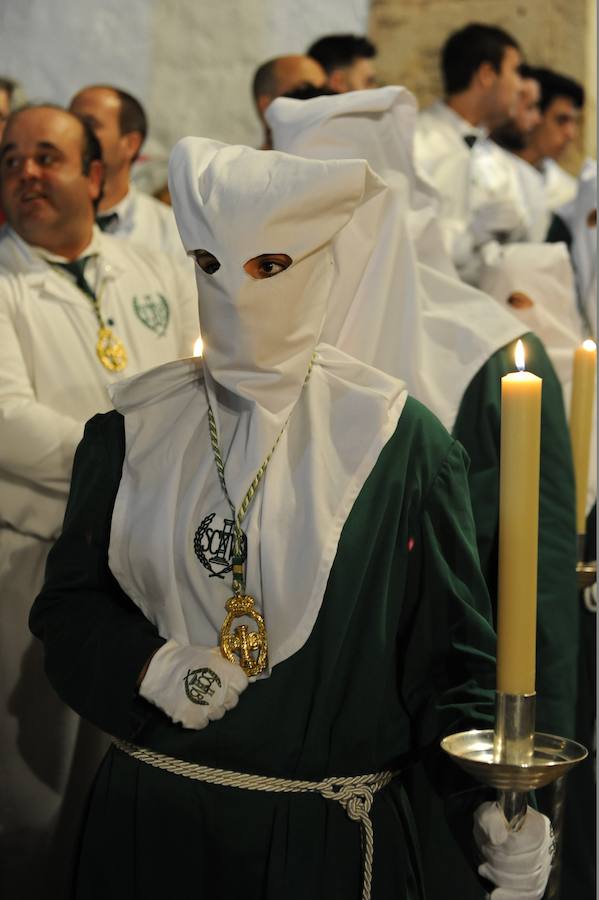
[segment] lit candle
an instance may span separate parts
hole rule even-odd
[[[202,356],[203,350],[203,342],[201,337],[198,337],[194,344],[193,353],[193,357],[198,357]]]
[[[509,694],[535,693],[535,665],[539,494],[541,401],[542,379],[524,370],[524,353],[522,342],[518,341],[516,352],[516,365],[519,371],[502,377],[499,531],[497,683],[497,690]]]
[[[576,514],[577,532],[580,536],[586,532],[586,500],[589,466],[590,445],[595,389],[596,358],[597,350],[595,341],[585,340],[581,347],[576,350],[574,356],[573,382],[569,424],[574,466],[576,490]]]

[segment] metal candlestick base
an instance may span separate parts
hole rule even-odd
[[[587,750],[576,742],[549,734],[534,732],[534,717],[535,695],[514,695],[497,693],[495,730],[473,730],[451,735],[442,740],[441,746],[461,768],[478,781],[499,790],[498,799],[511,830],[518,830],[525,817],[527,792],[550,784],[587,756]]]
[[[578,562],[576,567],[577,585],[580,590],[590,587],[595,583],[597,574],[596,561],[590,562]]]
[[[586,539],[586,534],[578,535],[578,562],[576,568],[578,590],[582,590],[591,586],[596,582],[597,574],[597,565],[596,561],[584,562],[584,554]]]

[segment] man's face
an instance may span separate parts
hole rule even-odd
[[[355,59],[350,66],[345,67],[334,70],[329,76],[328,81],[328,86],[333,90],[340,93],[370,89],[377,87],[376,73],[373,61],[369,58],[360,57]]]
[[[578,132],[579,112],[570,98],[564,97],[556,97],[549,105],[542,115],[541,122],[532,133],[530,143],[536,152],[539,158],[559,159],[567,148],[576,138]]]
[[[5,130],[0,148],[0,200],[8,222],[27,243],[52,250],[59,246],[65,234],[71,242],[80,234],[85,237],[90,230],[94,220],[93,202],[99,195],[101,187],[101,164],[92,162],[89,175],[84,175],[82,169],[82,154],[83,134],[81,124],[65,111],[43,107],[23,111],[14,118]]]
[[[120,113],[120,99],[114,91],[104,88],[88,88],[77,94],[71,102],[70,110],[86,120],[94,132],[100,143],[107,179],[116,172],[129,167],[132,158],[129,137],[121,134],[119,117]]]
[[[536,126],[541,122],[542,118],[539,106],[541,95],[539,82],[534,79],[527,78],[521,80],[521,88],[519,92],[514,119],[514,123],[517,130],[524,138],[528,137]]]
[[[518,70],[522,61],[519,51],[509,46],[505,48],[499,73],[495,72],[489,81],[486,108],[485,125],[491,129],[499,126],[515,115],[522,81]]]
[[[0,89],[0,141],[4,131],[6,121],[10,111],[10,99],[8,93],[4,90]]]

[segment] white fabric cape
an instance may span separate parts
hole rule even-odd
[[[310,634],[319,611],[344,522],[386,443],[395,431],[407,395],[403,384],[354,360],[334,348],[320,344],[312,372],[267,469],[243,526],[248,539],[247,588],[265,617],[269,640],[269,660],[271,668],[299,650]],[[201,359],[177,361],[117,385],[110,393],[116,408],[125,415],[127,450],[122,479],[113,514],[109,560],[111,570],[125,591],[163,635],[182,644],[216,646],[227,599],[232,595],[230,575],[211,575],[194,554],[193,535],[210,514],[216,514],[207,527],[217,531],[231,515],[217,478],[210,443]],[[234,410],[220,412],[234,418]]]

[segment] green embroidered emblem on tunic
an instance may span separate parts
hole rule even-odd
[[[133,297],[133,307],[136,314],[142,323],[153,331],[160,337],[165,335],[168,327],[170,316],[170,308],[167,300],[163,295],[158,293],[157,295],[145,294],[140,301],[137,296]]]

